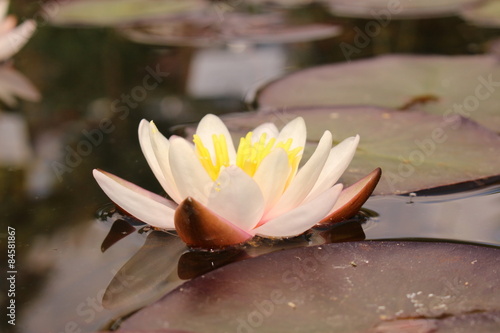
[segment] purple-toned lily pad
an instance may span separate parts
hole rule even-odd
[[[465,244],[413,242],[379,242],[374,241],[332,244],[315,247],[286,250],[231,264],[185,283],[159,301],[141,310],[124,321],[121,330],[148,330],[166,328],[208,333],[215,332],[380,332],[372,329],[379,327],[385,328],[382,332],[402,332],[405,327],[443,327],[454,332],[465,329],[469,332],[498,321],[500,306],[500,249]],[[408,322],[412,319],[420,319],[420,322]],[[434,332],[429,329],[422,332]]]
[[[327,129],[333,133],[334,144],[353,135],[359,134],[361,138],[357,151],[349,167],[340,180],[346,185],[351,185],[365,176],[378,166],[382,169],[382,177],[373,194],[400,194],[495,176],[500,173],[500,136],[469,120],[458,116],[447,119],[415,110],[399,111],[370,107],[349,107],[325,108],[292,108],[283,113],[271,112],[245,113],[237,114],[222,118],[235,137],[240,137],[262,122],[274,122],[278,127],[296,117],[301,115],[306,121],[308,132],[308,142],[305,149],[305,155],[309,156],[323,133]]]
[[[496,27],[500,27],[500,2],[495,0],[485,0],[481,1],[476,1],[469,5],[464,7],[461,12],[461,16],[469,22],[475,25],[480,26],[495,28]]]
[[[271,12],[263,14],[250,14],[235,12],[224,12],[223,19],[215,12],[203,12],[195,13],[174,19],[150,22],[120,29],[119,32],[132,41],[148,44],[164,45],[192,46],[197,47],[210,46],[235,42],[242,42],[261,44],[302,42],[333,37],[339,34],[341,30],[340,26],[325,24],[292,24],[288,22],[283,14],[278,12]]]
[[[439,115],[445,120],[458,115],[470,118],[490,129],[500,133],[500,68],[496,57],[492,55],[462,56],[434,56],[388,55],[371,59],[311,68],[296,72],[269,84],[260,91],[257,101],[262,108],[280,109],[299,106],[364,105],[372,105],[397,109],[410,109],[417,108],[433,114]]]
[[[359,0],[355,1],[347,0],[324,0],[325,3],[329,5],[332,12],[338,15],[350,17],[358,17],[362,18],[375,19],[381,16],[385,16],[390,19],[395,18],[404,19],[413,18],[423,18],[449,16],[457,13],[464,5],[476,2],[478,0],[420,0],[416,1],[408,0],[393,1],[381,0]]]
[[[198,10],[202,10],[208,6],[208,2],[201,0],[168,1],[148,0],[82,0],[66,1],[52,0],[43,6],[42,11],[50,23],[57,25],[110,26],[129,24],[135,22],[156,18],[169,18],[192,11]]]

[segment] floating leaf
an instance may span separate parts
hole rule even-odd
[[[416,318],[429,321],[437,327],[449,327],[471,331],[494,323],[500,310],[500,284],[500,249],[463,244],[412,242],[382,242],[372,241],[323,245],[315,247],[286,250],[231,264],[187,282],[156,303],[141,310],[122,323],[121,330],[172,328],[208,332],[362,332],[377,327],[387,327],[394,321],[400,328],[409,326],[409,319]]]
[[[60,1],[54,0],[43,6],[43,11],[48,20],[53,24],[58,25],[79,25],[102,26],[111,26],[125,24],[155,18],[163,18],[170,17],[191,11],[200,10],[206,7],[207,3],[200,0],[166,1],[150,0],[90,0]]]
[[[442,116],[444,121],[458,115],[470,118],[488,128],[500,133],[500,67],[494,55],[460,56],[415,56],[389,55],[366,60],[317,67],[299,71],[269,84],[260,91],[257,101],[262,108],[280,109],[297,106],[366,105],[373,105],[398,109],[416,108]]]
[[[328,108],[301,108],[289,109],[284,113],[271,112],[243,113],[223,118],[230,131],[237,137],[264,122],[273,122],[278,126],[300,115],[306,120],[308,140],[304,154],[309,155],[326,129],[332,131],[335,144],[352,135],[359,134],[361,138],[358,148],[353,160],[341,179],[344,184],[349,185],[353,184],[379,166],[383,171],[381,179],[374,192],[376,194],[405,193],[499,175],[500,169],[500,137],[494,133],[471,121],[458,116],[448,119],[414,110],[404,112],[371,107],[350,107]]]
[[[333,37],[339,34],[341,30],[340,26],[325,24],[292,24],[286,21],[285,16],[280,13],[275,12],[263,14],[249,14],[234,12],[225,12],[223,19],[214,12],[209,14],[205,13],[192,14],[166,21],[156,21],[124,28],[119,30],[123,35],[133,41],[146,44],[192,46],[200,47],[235,42],[239,43],[243,42],[261,44],[302,42]]]
[[[492,27],[500,27],[500,2],[495,0],[484,0],[482,1],[477,1],[467,6],[465,6],[461,12],[461,16],[468,21],[474,24],[479,26]]]
[[[393,18],[423,18],[449,16],[455,14],[466,4],[478,1],[476,0],[420,0],[416,1],[408,0],[389,1],[385,0],[359,0],[355,1],[345,0],[324,0],[330,7],[332,12],[339,15],[350,17],[358,17],[372,19],[380,18],[380,16],[387,15],[389,20]]]

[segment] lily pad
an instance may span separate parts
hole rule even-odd
[[[166,1],[148,0],[85,0],[65,1],[63,2],[54,0],[43,6],[42,11],[50,23],[57,25],[77,25],[100,26],[112,26],[125,24],[153,18],[163,18],[170,17],[192,11],[201,10],[208,6],[207,2],[200,0]]]
[[[338,35],[341,31],[340,26],[325,24],[303,24],[299,25],[288,23],[282,13],[274,12],[263,14],[248,14],[236,12],[225,12],[223,18],[215,13],[200,13],[189,15],[166,21],[162,20],[120,29],[119,32],[132,41],[148,44],[190,46],[200,47],[235,42],[242,42],[261,44],[284,43],[293,43],[328,38]]]
[[[458,115],[470,118],[493,131],[500,132],[500,68],[496,57],[492,55],[462,56],[434,56],[388,55],[371,59],[305,69],[273,82],[263,88],[258,95],[257,103],[263,108],[281,109],[296,106],[359,105],[373,105],[398,109],[406,109],[417,108],[433,114],[441,115],[445,119]]]
[[[399,194],[495,176],[500,173],[500,136],[467,119],[458,116],[445,120],[441,117],[414,110],[404,112],[372,107],[349,107],[325,108],[301,108],[289,109],[283,113],[273,112],[241,113],[222,118],[236,139],[259,124],[266,122],[274,122],[278,127],[296,117],[301,115],[305,120],[308,130],[308,141],[305,148],[305,155],[309,156],[323,133],[327,129],[333,133],[333,141],[337,143],[350,136],[359,134],[361,138],[357,151],[349,167],[340,180],[345,185],[351,185],[377,167],[382,168],[382,177],[373,194]],[[188,137],[193,131],[188,129],[187,133]]]
[[[144,308],[123,322],[121,330],[148,330],[164,328],[187,330],[199,332],[368,332],[375,327],[381,327],[390,332],[390,324],[399,333],[414,318],[421,322],[411,322],[414,326],[439,328],[476,330],[498,323],[500,307],[500,284],[500,249],[463,244],[412,242],[382,242],[372,241],[332,244],[314,247],[286,250],[231,264],[187,282],[156,303]]]
[[[344,0],[324,0],[324,2],[330,6],[332,12],[338,15],[350,17],[356,17],[372,19],[379,17],[383,13],[391,18],[423,18],[449,16],[455,14],[466,4],[477,2],[477,0],[421,0],[417,1],[407,0],[394,1],[380,0],[361,0],[356,1]]]
[[[500,2],[493,0],[484,0],[482,1],[475,1],[474,3],[463,8],[461,12],[461,16],[469,22],[473,24],[478,26],[491,27],[500,27]]]

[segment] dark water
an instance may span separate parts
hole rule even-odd
[[[54,28],[44,24],[15,59],[15,66],[33,81],[44,97],[40,103],[21,103],[19,107],[5,113],[22,127],[16,138],[28,157],[16,165],[0,162],[0,211],[2,252],[6,253],[8,227],[14,228],[16,237],[16,299],[17,319],[15,328],[1,321],[7,329],[19,332],[88,332],[105,327],[116,319],[153,301],[185,280],[224,263],[250,257],[269,250],[343,240],[408,238],[453,240],[500,246],[500,188],[498,184],[475,190],[443,195],[410,197],[406,196],[374,197],[366,203],[365,217],[361,216],[349,226],[339,226],[330,233],[297,239],[285,244],[268,244],[260,248],[254,245],[213,257],[209,254],[198,255],[187,252],[176,236],[134,232],[102,252],[102,244],[118,214],[111,215],[103,220],[96,218],[98,212],[109,212],[108,200],[93,180],[91,170],[98,167],[118,175],[152,191],[161,192],[140,151],[136,133],[140,118],[154,119],[161,131],[167,133],[172,126],[198,120],[206,113],[225,113],[249,109],[242,99],[244,93],[212,96],[196,96],[188,92],[189,65],[200,50],[188,48],[151,47],[128,42],[109,29]],[[392,22],[386,33],[403,35],[411,24],[412,41],[401,38],[388,42],[384,33],[355,57],[392,52],[467,54],[484,51],[484,43],[493,32],[468,26],[458,18]],[[343,59],[337,48],[340,38],[321,41],[266,48],[283,57],[288,70]],[[155,86],[143,98],[129,99],[151,71],[160,73]],[[20,17],[29,17],[38,8],[35,2],[23,1],[15,5]],[[352,26],[363,25],[363,20],[341,19]],[[144,258],[162,258],[145,265]],[[2,292],[0,300],[6,301],[6,293]],[[220,47],[220,52],[231,52]]]

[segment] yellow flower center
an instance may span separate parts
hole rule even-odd
[[[237,151],[235,165],[240,168],[249,175],[253,176],[261,163],[267,155],[277,148],[283,148],[287,154],[290,165],[294,170],[298,167],[299,159],[298,153],[304,148],[298,147],[291,149],[292,139],[290,138],[286,141],[276,143],[276,138],[267,139],[267,134],[263,133],[256,142],[252,142],[253,133],[249,132],[245,137],[241,138]],[[219,135],[214,134],[212,137],[215,155],[214,160],[209,151],[204,145],[198,135],[194,135],[193,140],[195,144],[196,153],[200,161],[212,180],[216,180],[219,175],[221,168],[229,166],[231,162],[229,158],[226,139],[223,134]]]

